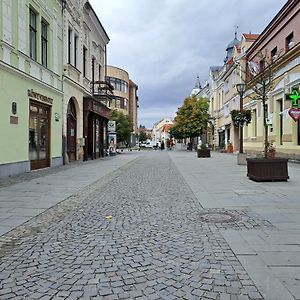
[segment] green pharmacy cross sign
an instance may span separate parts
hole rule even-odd
[[[290,108],[288,112],[291,117],[292,117],[294,121],[296,121],[300,119],[300,100],[299,102],[300,96],[299,92],[297,89],[293,89],[291,93],[287,95],[286,94],[286,99],[290,99],[292,101],[291,106],[291,110]]]
[[[294,89],[293,89],[291,93],[287,95],[287,99],[290,99],[292,102],[292,108],[300,108],[300,104],[298,100],[300,99],[300,95],[298,90]]]

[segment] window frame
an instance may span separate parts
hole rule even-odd
[[[29,50],[30,58],[34,60],[35,61],[37,61],[37,13],[31,8],[29,8]],[[31,21],[35,20],[34,21],[34,22]],[[32,18],[33,16],[33,20]]]
[[[45,67],[47,68],[48,64],[48,28],[49,24],[43,19],[41,21],[41,64]]]

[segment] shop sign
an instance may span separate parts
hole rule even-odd
[[[300,109],[296,108],[292,108],[288,110],[290,111],[288,112],[291,117],[292,117],[294,121],[296,121],[300,119]]]
[[[289,100],[291,100],[291,108],[300,108],[300,100],[299,102],[300,96],[299,91],[297,89],[293,89],[291,93],[286,95],[286,99]]]
[[[294,121],[296,121],[300,119],[300,100],[299,102],[300,96],[299,92],[297,89],[293,89],[291,93],[286,95],[286,99],[292,100],[291,101],[291,108],[288,112],[291,117]]]
[[[17,125],[18,123],[18,117],[14,116],[10,116],[10,124],[13,124]]]
[[[116,121],[108,121],[108,132],[116,132]]]
[[[117,137],[116,133],[109,133],[108,138],[109,148],[109,152],[110,154],[114,154],[116,153]]]
[[[44,95],[38,93],[33,91],[33,89],[29,90],[28,88],[28,97],[32,98],[30,99],[41,101],[48,104],[52,105],[53,103],[53,99]]]

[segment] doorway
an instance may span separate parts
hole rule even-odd
[[[69,159],[70,162],[75,161],[76,159],[77,136],[77,119],[75,105],[73,100],[72,97],[69,101],[67,111],[67,152]]]
[[[29,120],[29,157],[31,168],[31,170],[43,168],[50,166],[50,114],[51,110],[49,106],[38,103],[30,100],[30,105],[29,109],[30,113]]]

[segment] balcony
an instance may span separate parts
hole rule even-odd
[[[109,97],[109,98],[113,97],[113,90],[114,90],[113,86],[109,83],[105,81],[94,81],[96,82],[91,82],[91,87],[90,87],[92,95],[97,98],[104,98]]]

